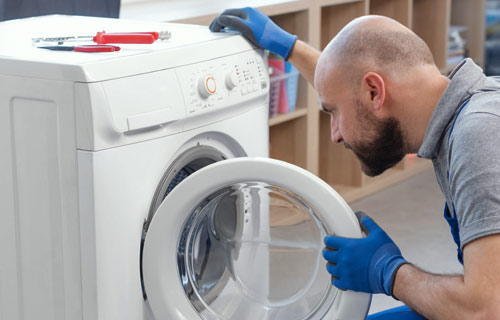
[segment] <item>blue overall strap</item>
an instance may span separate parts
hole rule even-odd
[[[425,318],[421,316],[417,313],[409,308],[407,305],[402,306],[387,310],[374,314],[368,316],[365,320],[425,320]]]
[[[458,118],[458,117],[462,111],[468,104],[470,100],[471,99],[467,99],[462,105],[459,110],[455,117],[450,130],[448,137],[448,147],[449,145],[450,139],[456,122]]]
[[[463,265],[463,253],[460,247],[459,227],[455,209],[453,207],[453,216],[448,207],[448,206],[447,202],[445,202],[444,214],[443,214],[445,219],[449,226],[453,239],[457,246],[457,258],[459,262]]]
[[[459,262],[463,265],[463,253],[461,249],[460,240],[459,229],[459,225],[455,208],[454,202],[452,202],[452,212],[450,212],[449,208],[447,203],[445,203],[444,216],[445,219],[449,225],[452,236],[457,246],[457,257]],[[467,104],[470,102],[470,98],[463,103],[453,121],[448,137],[448,148],[450,141],[451,135],[458,117]],[[449,171],[447,171],[447,178],[449,183]]]

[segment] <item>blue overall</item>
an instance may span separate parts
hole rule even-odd
[[[424,318],[412,310],[406,305],[387,310],[368,316],[366,320],[426,320]],[[463,253],[460,245],[459,226],[456,212],[455,207],[452,201],[453,216],[452,216],[447,203],[445,203],[444,214],[445,219],[449,225],[454,242],[457,244],[457,256],[460,263],[463,264]],[[456,115],[449,133],[448,138],[448,145],[456,121],[459,115],[466,105],[468,104],[469,100],[466,100],[463,104]],[[447,176],[449,180],[449,171]]]
[[[453,216],[451,213],[448,206],[447,201],[445,204],[444,213],[444,217],[448,224],[449,224],[451,233],[454,241],[457,245],[457,257],[459,262],[463,265],[463,253],[460,245],[459,226],[457,216],[454,203],[452,202]],[[462,110],[466,107],[470,100],[466,100],[461,107],[456,115],[449,133],[448,138],[448,145],[450,140],[456,121]],[[449,182],[449,172],[447,172],[447,177]]]

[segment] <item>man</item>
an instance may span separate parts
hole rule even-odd
[[[343,28],[321,54],[274,24],[269,18],[252,8],[226,10],[212,22],[210,29],[215,32],[228,28],[239,30],[254,44],[279,54],[293,63],[316,88],[324,111],[331,115],[331,138],[334,143],[342,143],[356,154],[366,175],[375,176],[393,166],[409,152],[433,161],[437,179],[446,199],[445,215],[458,248],[458,257],[464,268],[464,275],[435,275],[421,270],[406,261],[398,248],[382,229],[370,218],[362,213],[357,213],[361,226],[367,235],[364,239],[348,239],[331,236],[326,237],[323,255],[328,262],[327,269],[332,276],[332,284],[341,289],[391,295],[404,302],[407,306],[369,317],[369,319],[493,319],[500,319],[500,81],[494,78],[487,78],[472,60],[466,59],[447,77],[441,75],[426,44],[410,30],[392,19],[376,16],[369,16],[356,19]]]

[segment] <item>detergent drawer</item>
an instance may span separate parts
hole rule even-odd
[[[184,101],[176,74],[172,69],[159,71],[101,82],[87,83],[75,83],[75,101],[77,117],[77,131],[78,149],[83,150],[96,151],[120,145],[124,145],[171,135],[182,131],[186,115]]]
[[[125,132],[143,129],[160,125],[182,119],[186,117],[186,113],[180,87],[174,70],[163,70],[161,71],[101,82],[111,111],[113,122],[117,130],[121,132]]]

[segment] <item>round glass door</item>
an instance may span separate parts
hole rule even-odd
[[[177,257],[179,273],[185,293],[192,305],[203,319],[321,319],[335,298],[336,289],[331,286],[321,255],[324,237],[331,232],[316,214],[314,209],[302,198],[280,187],[261,182],[248,182],[235,184],[216,191],[201,200],[191,213],[183,228],[178,247]]]
[[[270,319],[302,320],[309,319],[364,319],[369,307],[370,295],[336,290],[326,269],[326,263],[321,257],[324,237],[328,234],[350,237],[362,237],[359,225],[351,209],[332,188],[311,173],[287,163],[271,159],[240,158],[216,162],[193,173],[174,188],[161,204],[152,219],[145,240],[142,261],[144,284],[147,301],[156,320],[165,319],[239,320]]]

